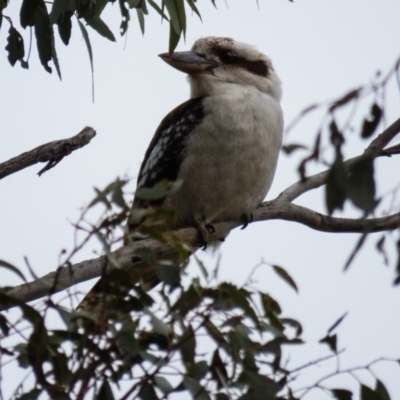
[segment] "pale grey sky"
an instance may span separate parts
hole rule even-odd
[[[0,66],[0,92],[2,96],[0,160],[6,160],[43,143],[71,136],[88,125],[96,129],[97,136],[90,145],[76,152],[40,178],[35,175],[42,166],[35,166],[1,180],[0,219],[0,257],[24,269],[23,256],[27,256],[36,272],[41,275],[56,269],[61,248],[72,249],[73,229],[69,221],[77,221],[81,207],[92,199],[94,186],[102,188],[117,177],[126,174],[135,179],[144,153],[158,124],[165,114],[188,97],[188,86],[183,74],[167,66],[156,56],[168,49],[168,25],[161,22],[155,11],[146,21],[146,33],[143,39],[133,13],[127,41],[118,37],[119,11],[116,5],[104,16],[117,37],[117,43],[111,43],[89,30],[94,54],[95,84],[95,104],[91,100],[91,76],[87,50],[75,21],[70,45],[66,48],[57,37],[57,47],[63,78],[61,83],[55,73],[50,76],[42,68],[33,48],[29,71],[9,67],[4,49]],[[349,314],[338,330],[340,348],[347,348],[341,359],[341,367],[360,365],[381,356],[399,358],[400,319],[398,312],[400,288],[392,288],[395,253],[391,252],[391,267],[387,269],[373,248],[380,235],[371,236],[349,271],[343,275],[342,268],[357,239],[357,235],[323,234],[295,224],[275,221],[254,224],[245,230],[233,232],[222,247],[221,277],[242,285],[252,268],[262,260],[285,267],[296,280],[301,293],[296,294],[266,267],[259,268],[255,276],[259,287],[271,293],[283,306],[285,316],[297,318],[303,323],[306,346],[288,348],[293,368],[304,361],[329,353],[318,342],[332,323],[345,312]],[[208,1],[198,2],[204,23],[195,16],[190,16],[186,42],[181,41],[177,49],[188,49],[199,36],[228,36],[254,45],[271,57],[283,83],[283,105],[285,119],[288,123],[306,106],[338,97],[354,87],[370,82],[378,71],[389,71],[399,54],[400,4],[397,0],[369,1],[316,1],[259,0],[259,9],[255,1],[217,1],[218,11]],[[273,186],[267,198],[272,198],[298,178],[295,171],[298,160],[282,154]],[[400,156],[377,162],[378,192],[383,193],[398,184]],[[311,144],[319,126],[319,114],[300,123],[284,140]],[[387,385],[394,400],[400,391],[398,366],[383,364],[373,370]],[[387,124],[399,117],[399,88],[393,82],[386,102]],[[299,203],[318,210],[324,210],[322,190],[305,196]],[[356,140],[356,131],[345,154],[350,156],[362,152],[363,142]],[[99,244],[93,242],[75,261],[92,257]],[[19,2],[12,2],[5,13],[17,19]],[[20,283],[14,276],[3,273],[2,286]],[[0,49],[5,48],[7,23],[3,21],[0,33]],[[336,386],[355,387],[354,380],[339,377]],[[328,398],[320,392],[311,392],[306,400],[321,400]],[[327,370],[315,368],[309,376],[310,382]],[[367,385],[374,385],[371,375],[359,374]],[[347,206],[348,215],[360,215]]]

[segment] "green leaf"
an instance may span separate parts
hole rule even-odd
[[[352,252],[349,256],[343,268],[344,271],[346,271],[350,266],[358,252],[359,252],[364,244],[366,239],[368,235],[368,232],[361,234],[360,238],[358,239],[356,244]]]
[[[165,336],[167,336],[171,334],[171,327],[162,321],[157,317],[149,310],[147,308],[146,312],[150,317],[150,321],[153,327],[155,332]]]
[[[252,395],[251,399],[258,400],[265,400],[274,399],[276,395],[280,389],[278,383],[271,379],[266,376],[250,371],[245,371],[241,373],[237,381],[248,386],[248,391],[247,393]]]
[[[127,3],[131,9],[134,8],[140,8],[141,6],[141,4],[143,0],[127,0]]]
[[[346,104],[352,100],[358,98],[358,96],[361,90],[362,89],[358,88],[352,90],[339,99],[333,102],[329,109],[330,112],[334,111],[335,109],[340,107]]]
[[[375,391],[381,398],[381,400],[391,400],[390,397],[390,396],[386,388],[383,383],[379,380],[377,380],[376,385]]]
[[[330,140],[332,144],[336,149],[338,154],[339,153],[338,149],[339,150],[345,141],[345,140],[336,123],[333,119],[329,126],[330,134]]]
[[[60,80],[62,80],[61,71],[58,58],[55,47],[54,32],[53,28],[54,27],[50,26],[50,38],[51,46],[52,58],[54,65],[56,69],[57,74]]]
[[[42,392],[42,389],[32,389],[32,390],[16,398],[16,400],[37,400]]]
[[[5,316],[1,314],[0,315],[0,328],[3,333],[4,336],[7,336],[9,332],[10,328],[9,327],[8,322]]]
[[[338,400],[352,400],[353,396],[352,392],[349,391],[344,389],[332,389],[331,392],[334,397]]]
[[[107,380],[105,379],[102,384],[98,393],[96,397],[96,400],[115,400],[112,390]]]
[[[259,369],[256,363],[255,358],[256,352],[246,351],[244,355],[244,358],[242,364],[243,366],[243,370],[248,371],[258,372]]]
[[[53,365],[53,369],[57,384],[61,386],[66,386],[71,382],[73,375],[68,366],[69,359],[66,355],[62,353],[57,352],[51,356],[51,362]],[[67,399],[69,398],[65,396]]]
[[[301,323],[294,319],[290,318],[281,318],[281,320],[280,320],[283,325],[288,325],[296,330],[296,336],[300,336],[302,333],[302,327]]]
[[[170,20],[170,25],[169,44],[169,51],[170,55],[176,48],[179,42],[181,35],[180,33],[176,33],[171,21]]]
[[[165,395],[166,395],[174,390],[172,386],[167,379],[161,376],[157,375],[155,376],[154,377],[154,381],[157,386],[163,393]]]
[[[50,14],[50,18],[51,24],[56,24],[59,19],[61,15],[61,14],[70,12],[71,14],[72,15],[76,8],[76,0],[53,0],[53,3]]]
[[[60,316],[64,323],[67,328],[70,329],[72,328],[71,323],[72,315],[73,314],[62,307],[58,305],[55,305],[51,307],[56,310]]]
[[[138,394],[139,398],[143,400],[158,400],[159,398],[157,395],[153,386],[147,382],[145,382],[141,387],[141,388]]]
[[[361,385],[361,389],[360,396],[361,400],[382,400],[381,396],[376,392],[370,388],[362,384]]]
[[[386,237],[384,233],[376,243],[376,249],[382,256],[385,266],[389,266],[389,260],[385,247],[385,243]]]
[[[93,62],[93,56],[92,49],[90,41],[87,30],[86,30],[85,26],[81,23],[79,19],[78,20],[77,18],[78,24],[82,33],[83,38],[87,48],[90,62],[91,70],[92,74],[94,73]]]
[[[143,36],[145,32],[145,25],[144,14],[142,9],[136,8],[137,16],[139,24],[142,34]]]
[[[96,1],[92,0],[84,0],[82,1],[78,1],[76,5],[76,10],[77,18],[80,18],[89,19],[95,16],[96,14],[95,5],[96,7]]]
[[[157,3],[156,3],[152,0],[148,0],[148,1],[150,5],[162,18],[168,21],[169,21],[169,19],[168,17],[158,5]]]
[[[354,165],[351,170],[348,180],[348,196],[355,206],[368,213],[372,212],[376,206],[375,193],[374,164],[374,160],[369,158],[362,160]]]
[[[296,283],[286,270],[279,266],[275,265],[272,266],[273,269],[277,274],[280,277],[290,286],[298,293],[298,289]]]
[[[49,15],[46,8],[37,7],[34,16],[34,28],[36,39],[39,56],[42,65],[47,72],[51,74],[52,70],[48,63],[53,59],[52,38],[53,35]]]
[[[319,341],[321,343],[326,343],[331,350],[332,351],[336,353],[337,351],[337,335],[335,334],[333,335],[328,335]]]
[[[211,376],[217,383],[217,388],[219,389],[225,386],[228,378],[228,375],[224,364],[220,356],[218,348],[214,351],[210,367]]]
[[[178,1],[179,2],[181,0],[163,0],[163,5],[164,3],[166,7],[170,18],[170,25],[172,29],[170,31],[170,38],[171,36],[171,31],[172,31],[176,32],[174,33],[180,36],[182,29],[181,25],[180,24],[180,20],[176,6],[176,2]]]
[[[98,16],[96,16],[90,19],[86,19],[87,24],[96,31],[102,36],[114,42],[116,41],[114,36],[112,32],[105,22]]]
[[[190,324],[189,324],[186,330],[179,339],[178,343],[177,345],[180,351],[183,363],[189,373],[192,369],[195,363],[196,349],[196,338],[193,329]]]
[[[346,312],[336,321],[335,322],[328,330],[327,332],[328,334],[332,332],[344,319],[347,316],[348,312]]]
[[[124,208],[127,206],[124,197],[122,188],[126,185],[127,181],[125,180],[120,180],[119,178],[110,185],[111,195],[111,199],[113,203],[122,208]]]
[[[8,60],[13,67],[18,60],[23,60],[24,54],[24,44],[23,39],[19,32],[15,28],[11,26],[8,32],[9,33],[7,39],[7,44],[5,48],[8,53]]]
[[[136,357],[139,352],[139,346],[132,332],[127,332],[129,331],[121,330],[116,336],[116,342],[122,354],[127,354],[131,356],[132,357]]]
[[[70,11],[66,11],[66,12],[61,13],[57,21],[58,31],[61,39],[66,46],[67,44],[68,46],[71,35],[72,27],[72,23],[71,18],[74,12]]]
[[[186,16],[184,4],[184,0],[174,0],[176,7],[176,8],[178,15],[180,26],[184,36],[185,38],[186,32]]]
[[[222,332],[209,320],[208,320],[204,325],[208,333],[211,337],[218,345],[222,345],[226,344],[226,340]]]
[[[194,2],[194,0],[186,0],[186,1],[189,5],[193,12],[195,12],[198,16],[200,20],[201,22],[202,20],[202,19],[199,11],[196,6]]]
[[[16,267],[9,263],[5,261],[0,259],[0,267],[6,268],[7,269],[15,274],[19,277],[25,282],[27,282],[26,279],[20,270]]]
[[[34,26],[34,19],[37,8],[44,7],[46,7],[45,6],[42,0],[23,0],[20,10],[20,22],[21,26],[25,29],[28,26]]]
[[[0,0],[0,15],[1,15],[3,10],[7,7],[8,3],[8,1],[6,0]]]
[[[166,197],[169,192],[168,183],[164,182],[160,182],[156,184],[151,188],[140,188],[136,191],[135,196],[140,199],[145,200],[160,200]]]
[[[285,154],[289,155],[294,152],[298,150],[306,150],[307,148],[308,147],[302,144],[293,143],[291,144],[290,144],[282,146],[282,150]]]
[[[183,384],[186,389],[191,393],[194,399],[199,400],[211,400],[211,398],[203,386],[201,386],[199,382],[192,378],[191,377],[185,376],[183,379]]]
[[[382,116],[383,113],[381,108],[375,103],[371,108],[370,113],[370,114],[365,120],[364,118],[363,126],[361,132],[361,137],[364,138],[368,138],[373,135],[377,128],[381,120]]]
[[[175,288],[180,286],[181,280],[179,265],[175,264],[170,265],[160,262],[162,263],[158,263],[155,267],[156,273],[159,280],[171,286],[171,290]]]
[[[247,317],[248,317],[254,322],[255,326],[259,326],[259,321],[256,313],[253,308],[252,308],[248,299],[246,296],[250,296],[249,295],[245,290],[241,289],[237,290],[235,290],[231,291],[230,296],[231,299],[233,304],[237,307],[241,308],[244,312]]]
[[[265,293],[260,293],[261,299],[261,301],[265,314],[272,313],[277,314],[277,315],[281,314],[281,308],[278,302],[269,295]]]
[[[338,153],[334,162],[329,170],[326,182],[326,206],[330,216],[336,209],[342,210],[347,194],[347,177],[345,169],[343,163],[342,157],[340,153]]]
[[[209,367],[207,362],[203,360],[198,362],[193,366],[191,373],[192,371],[193,376],[200,381],[201,379],[205,378],[205,377],[209,371]]]
[[[187,290],[183,292],[172,307],[172,311],[179,313],[180,316],[183,317],[192,309],[197,307],[201,302],[202,298],[198,290],[196,290],[192,284]]]
[[[215,400],[230,400],[230,398],[224,393],[217,393],[215,396]]]

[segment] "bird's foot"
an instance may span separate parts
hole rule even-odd
[[[215,232],[215,228],[214,227],[211,223],[207,223],[206,225],[205,221],[201,218],[196,218],[195,220],[195,224],[198,231],[200,242],[200,246],[202,250],[206,250],[209,240],[209,234],[211,234]]]
[[[245,229],[249,224],[249,223],[253,222],[253,220],[254,218],[252,213],[248,214],[244,214],[241,216],[241,220],[243,223],[241,230]]]

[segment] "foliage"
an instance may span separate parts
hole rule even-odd
[[[327,331],[326,335],[320,342],[329,352],[319,359],[294,368],[289,360],[287,346],[303,346],[301,322],[283,315],[280,304],[269,293],[253,287],[251,275],[243,287],[218,280],[218,264],[211,272],[197,259],[198,275],[187,280],[185,269],[189,253],[184,243],[175,242],[177,257],[173,260],[156,259],[155,254],[150,251],[137,255],[147,262],[161,283],[151,292],[144,291],[140,281],[141,272],[110,267],[119,265],[109,250],[120,241],[121,221],[125,221],[129,209],[124,190],[127,181],[118,179],[102,190],[96,189],[96,195],[85,210],[76,225],[77,232],[85,232],[81,240],[65,259],[64,264],[70,263],[71,257],[93,237],[99,238],[110,263],[103,300],[94,313],[65,308],[67,298],[74,305],[76,293],[70,290],[63,303],[55,302],[51,287],[48,297],[34,307],[8,296],[6,288],[0,291],[1,309],[18,308],[20,312],[3,313],[0,318],[2,362],[0,368],[5,370],[12,362],[28,372],[21,380],[14,394],[17,399],[34,399],[38,398],[65,399],[172,399],[179,394],[191,399],[292,400],[304,398],[310,391],[321,390],[340,400],[353,399],[353,393],[345,388],[332,387],[329,382],[330,377],[340,374],[352,375],[359,370],[369,371],[374,363],[392,360],[376,360],[365,366],[329,373],[307,387],[297,387],[296,380],[314,366],[332,359],[339,359],[342,351],[337,344],[337,331],[345,316],[338,319]],[[163,236],[152,227],[161,214],[164,218],[169,210],[153,209],[147,212],[141,225],[141,234],[163,242]],[[372,389],[360,383],[361,399],[390,400],[384,384],[376,379],[376,387]],[[161,192],[166,195],[177,186],[168,184],[162,188],[158,185],[144,194],[147,199],[158,199]],[[271,266],[279,278],[283,279],[291,289],[297,291],[296,283],[283,267]],[[89,222],[91,210],[102,206],[103,212],[95,226]],[[14,272],[20,271],[3,261],[0,265]],[[54,327],[54,314],[58,315],[59,323]],[[120,288],[127,286],[133,289],[128,293]]]
[[[54,27],[56,26],[60,38],[64,45],[68,46],[71,36],[73,24],[73,17],[77,20],[86,44],[91,65],[93,71],[93,56],[87,26],[91,28],[98,34],[111,41],[116,41],[114,34],[103,19],[104,11],[112,6],[117,0],[55,0],[50,3],[43,0],[23,0],[20,9],[20,24],[23,29],[29,27],[34,30],[39,58],[42,65],[47,72],[52,73],[52,68],[48,65],[52,61],[61,80],[61,71],[57,56],[54,37]],[[185,4],[201,19],[200,13],[194,0],[161,0],[161,5],[153,0],[118,0],[119,11],[121,15],[120,33],[123,37],[128,31],[131,15],[131,10],[135,12],[141,32],[145,33],[145,18],[149,13],[149,8],[159,14],[162,20],[166,20],[170,24],[169,43],[169,51],[172,52],[176,47],[182,35],[185,36],[186,30],[186,13]],[[11,17],[6,15],[7,0],[0,0],[0,29],[4,19],[9,23],[9,27],[6,47],[9,62],[13,67],[18,60],[23,68],[29,68],[29,56],[25,59],[25,43],[23,37]]]
[[[331,378],[343,374],[355,378],[361,400],[389,400],[390,396],[383,382],[374,376],[371,367],[379,362],[398,362],[394,359],[377,359],[363,366],[344,369],[338,367],[304,387],[297,385],[299,377],[310,372],[310,368],[335,360],[338,366],[343,351],[338,344],[338,332],[346,314],[332,324],[320,341],[322,357],[296,366],[295,348],[303,345],[301,322],[283,313],[279,302],[266,291],[257,289],[250,278],[243,286],[219,281],[217,264],[213,271],[197,260],[198,273],[193,277],[187,276],[186,265],[193,250],[172,235],[175,258],[163,259],[150,250],[138,253],[136,257],[145,262],[147,271],[122,269],[112,250],[122,242],[123,226],[130,210],[125,191],[126,179],[117,179],[102,190],[96,189],[96,195],[75,225],[77,234],[84,236],[65,257],[60,267],[70,266],[75,255],[95,236],[100,242],[107,260],[103,273],[108,275],[103,297],[95,313],[76,310],[77,292],[69,290],[65,299],[55,300],[56,279],[43,302],[29,305],[10,296],[8,288],[0,288],[0,308],[4,310],[0,317],[0,376],[5,376],[10,365],[26,371],[12,396],[22,400],[41,398],[62,399],[171,399],[181,396],[194,399],[293,400],[307,398],[308,393],[316,391],[338,400],[352,400],[355,396],[353,389],[332,386]],[[398,145],[382,151],[379,155],[371,153],[347,166],[343,155],[354,120],[354,112],[344,117],[349,107],[357,108],[363,100],[368,102],[368,112],[356,121],[358,137],[361,142],[374,137],[384,118],[383,96],[389,80],[398,75],[400,61],[386,76],[378,77],[368,85],[350,91],[336,101],[310,106],[300,114],[299,119],[316,110],[323,110],[324,116],[312,147],[299,143],[287,143],[283,149],[288,154],[303,154],[299,162],[298,172],[302,182],[307,182],[309,165],[328,166],[327,178],[319,186],[326,185],[325,204],[329,218],[351,202],[364,218],[378,213],[391,214],[394,200],[387,210],[381,209],[385,199],[377,198],[374,161],[377,156],[391,156],[400,152]],[[52,4],[39,0],[22,0],[20,12],[20,26],[34,31],[40,61],[46,72],[52,72],[51,61],[61,78],[54,37],[55,25],[63,43],[68,46],[75,17],[82,33],[93,69],[92,50],[87,25],[107,40],[115,41],[115,37],[104,20],[104,11],[116,0],[55,0]],[[121,17],[120,34],[125,35],[129,27],[131,11],[135,10],[139,28],[144,34],[146,17],[151,9],[169,23],[169,50],[173,51],[186,31],[186,6],[201,17],[194,0],[162,0],[160,4],[152,0],[118,0]],[[24,38],[10,17],[6,15],[7,1],[0,0],[0,29],[4,29],[4,20],[9,23],[6,51],[11,66],[19,62],[23,68],[28,68]],[[140,221],[141,230],[135,234],[135,239],[149,237],[163,244],[167,243],[163,232],[155,228],[154,220],[172,218],[171,210],[164,208],[138,211],[133,217]],[[159,199],[178,187],[179,182],[158,185],[139,194],[144,199]],[[278,277],[297,292],[296,282],[282,266],[270,265]],[[145,291],[140,278],[150,272],[161,283],[151,291]],[[371,373],[375,381],[373,389],[358,380],[354,373],[361,370]],[[375,245],[385,264],[389,264],[384,241],[390,233],[384,233]],[[374,226],[363,232],[345,267],[349,266]],[[0,266],[26,280],[20,269],[1,259]],[[97,223],[91,223],[90,212],[101,207],[103,212]],[[400,260],[395,268],[395,284],[400,284]],[[400,259],[400,240],[396,240],[397,250]],[[28,265],[34,280],[40,280]],[[59,322],[54,326],[55,314]],[[292,129],[297,120],[287,130]]]

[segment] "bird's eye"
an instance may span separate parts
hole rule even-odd
[[[220,60],[224,63],[228,63],[227,64],[235,62],[235,57],[233,53],[231,51],[227,50],[226,51],[222,51],[219,55]]]

